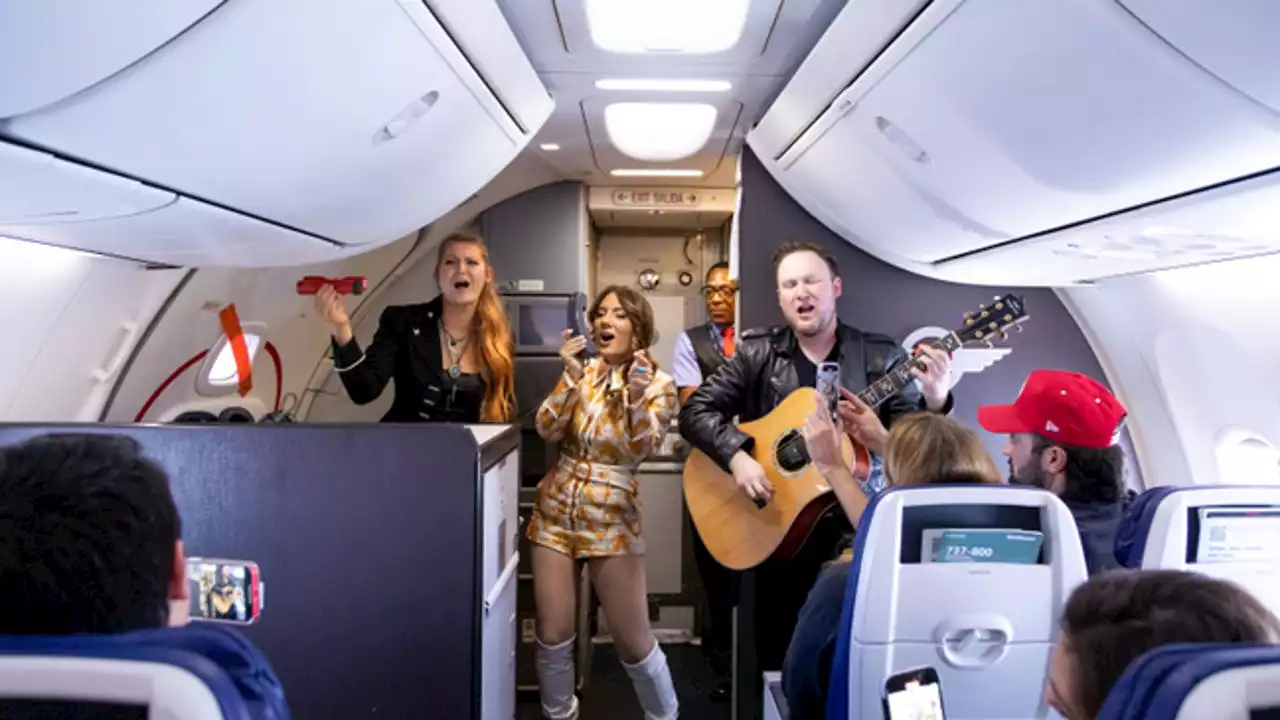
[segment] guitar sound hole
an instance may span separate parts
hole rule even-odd
[[[777,466],[787,473],[799,472],[810,462],[803,436],[799,430],[792,429],[779,438],[775,447],[775,459]]]

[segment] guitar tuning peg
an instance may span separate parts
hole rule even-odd
[[[993,343],[991,340],[987,340],[986,339],[985,344],[988,349],[993,349],[994,347]]]
[[[1015,330],[1018,334],[1023,332],[1023,328],[1021,324],[1015,326]]]
[[[993,296],[993,300],[998,302],[1001,299],[999,295],[995,295],[997,296]]]
[[[1002,341],[1006,341],[1010,338],[1007,332],[1001,331],[1000,336]]]

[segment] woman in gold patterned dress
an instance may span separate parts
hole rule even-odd
[[[648,618],[644,555],[636,466],[660,448],[677,407],[677,392],[672,376],[657,369],[647,350],[655,341],[653,310],[642,295],[629,287],[611,286],[600,293],[588,313],[599,356],[584,363],[579,357],[587,341],[566,331],[560,354],[566,367],[557,385],[538,410],[535,424],[544,440],[561,443],[558,465],[542,480],[527,534],[532,544],[532,565],[537,613],[537,665],[543,713],[553,720],[573,720],[578,717],[574,662],[576,581],[583,561],[607,617],[617,653],[635,689],[647,720],[671,720],[677,716],[678,706],[665,656],[652,633]]]

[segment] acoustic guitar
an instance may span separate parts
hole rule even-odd
[[[768,559],[788,560],[803,546],[818,519],[837,502],[830,486],[811,464],[802,434],[804,419],[815,410],[819,397],[815,388],[799,388],[784,399],[772,412],[757,420],[740,424],[739,429],[754,439],[751,455],[760,463],[775,491],[769,504],[759,507],[739,489],[733,478],[704,453],[693,449],[682,474],[686,503],[695,526],[711,555],[726,568],[741,570],[754,567]],[[992,347],[995,339],[1007,339],[1007,331],[1028,319],[1022,298],[1009,294],[979,308],[976,313],[966,313],[964,325],[930,344],[949,353],[977,344]],[[874,409],[912,382],[911,370],[922,365],[915,359],[900,364],[856,396]],[[842,452],[855,478],[866,480],[870,466],[869,450],[844,436]]]

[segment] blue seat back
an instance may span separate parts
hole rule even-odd
[[[1280,583],[1276,579],[1280,572],[1280,487],[1252,486],[1202,486],[1166,487],[1152,489],[1140,495],[1128,509],[1117,530],[1115,546],[1116,559],[1124,566],[1131,568],[1188,570],[1235,582],[1251,592],[1274,612],[1280,612]],[[1243,552],[1238,560],[1206,559],[1198,556],[1201,540],[1209,536],[1209,531],[1201,532],[1203,511],[1229,512],[1229,508],[1240,508],[1243,517],[1231,522],[1240,523],[1241,547],[1256,545],[1261,552]]]
[[[1218,720],[1248,720],[1262,711],[1280,712],[1280,647],[1271,645],[1215,644],[1178,644],[1157,648],[1132,663],[1108,695],[1097,720],[1144,720],[1151,718],[1174,720],[1189,720],[1212,717]]]
[[[188,626],[117,634],[58,636],[0,636],[0,698],[37,699],[71,702],[103,702],[151,708],[151,720],[289,720],[290,715],[279,680],[266,658],[236,630],[213,624],[193,624]]]
[[[1078,531],[1070,511],[1055,495],[1036,488],[996,485],[952,485],[892,489],[873,498],[860,521],[838,634],[828,695],[828,720],[881,717],[881,689],[888,676],[914,667],[931,666],[939,672],[948,719],[1042,718],[1048,711],[1042,695],[1050,651],[1058,638],[1058,615],[1070,592],[1088,577]],[[944,528],[1037,530],[1045,536],[1038,564],[921,562],[924,531]]]

